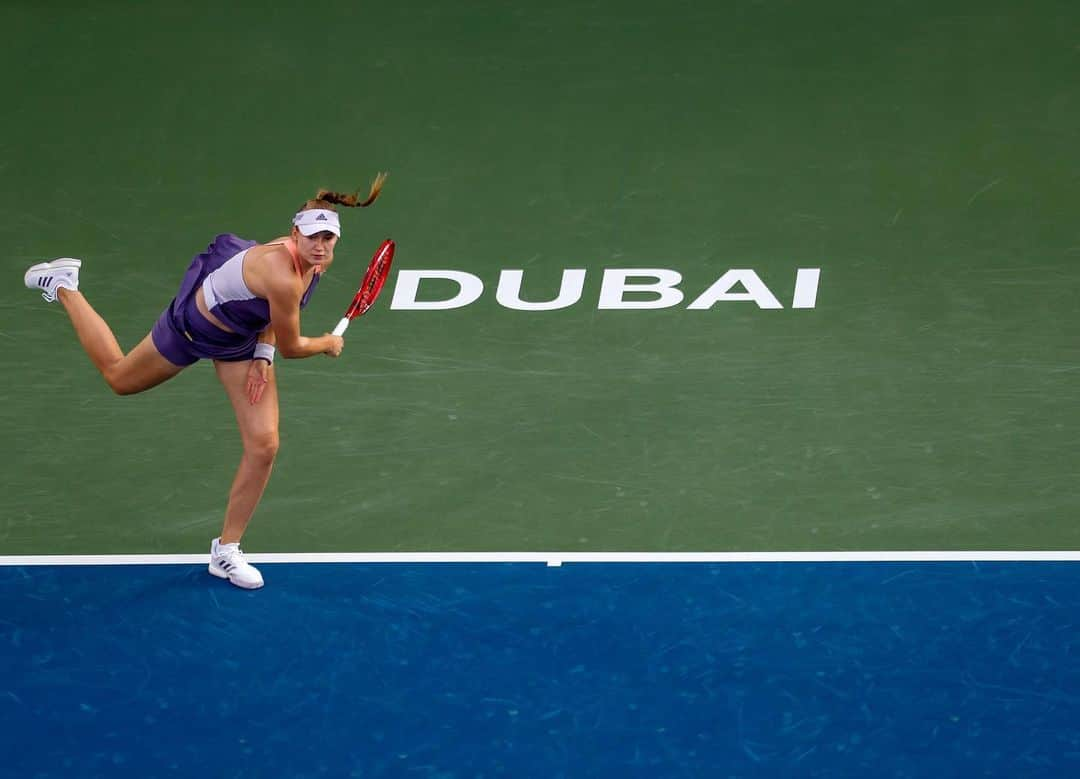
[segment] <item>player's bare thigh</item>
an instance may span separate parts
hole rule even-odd
[[[156,386],[173,377],[183,370],[183,366],[177,366],[161,355],[154,344],[149,333],[140,343],[120,360],[105,370],[105,377],[109,385],[117,394],[126,395],[138,393]]]
[[[239,361],[235,362],[216,360],[214,364],[218,377],[224,387],[233,407],[245,449],[255,449],[273,452],[278,448],[279,407],[275,370],[272,365],[267,373],[268,383],[258,401],[252,405],[247,394],[247,379],[251,361]]]

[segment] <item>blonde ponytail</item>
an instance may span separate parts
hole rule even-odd
[[[314,201],[320,201],[324,203],[349,207],[366,207],[372,204],[379,196],[387,176],[385,172],[379,172],[372,183],[367,198],[361,202],[358,191],[349,194],[341,193],[325,189],[319,189]]]

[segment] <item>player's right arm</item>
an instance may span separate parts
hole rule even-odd
[[[317,337],[304,337],[300,331],[300,310],[299,305],[303,292],[299,279],[292,275],[286,276],[282,274],[267,273],[263,281],[270,310],[271,325],[277,344],[277,349],[284,358],[302,358],[325,353],[336,358],[341,352],[344,342],[342,338],[328,334]]]

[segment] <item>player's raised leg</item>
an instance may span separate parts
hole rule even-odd
[[[81,261],[73,258],[62,258],[58,260],[33,266],[25,273],[24,280],[27,287],[41,289],[43,298],[48,302],[60,301],[67,312],[81,344],[95,366],[115,392],[122,395],[133,394],[151,388],[176,375],[183,368],[168,361],[158,352],[149,335],[126,356],[109,326],[78,290],[78,279]]]
[[[97,313],[79,292],[69,293],[62,289],[59,298],[67,310],[83,347],[112,390],[119,395],[135,394],[155,387],[179,373],[184,368],[170,362],[159,353],[150,335],[145,336],[128,354],[124,355],[106,322]]]

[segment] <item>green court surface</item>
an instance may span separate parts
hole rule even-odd
[[[1070,2],[616,2],[227,4],[3,4],[5,107],[0,136],[0,238],[5,246],[0,305],[0,554],[203,552],[219,528],[240,445],[227,401],[207,363],[140,397],[115,398],[84,356],[59,305],[47,306],[20,282],[28,264],[63,255],[84,258],[81,288],[130,349],[169,302],[190,259],[222,231],[266,241],[286,231],[293,211],[319,187],[364,187],[378,169],[391,172],[383,198],[372,209],[347,214],[335,264],[302,320],[310,335],[333,328],[379,240],[396,239],[396,269],[469,272],[485,284],[477,302],[445,311],[391,308],[396,276],[372,311],[350,329],[342,358],[279,362],[283,445],[269,489],[244,541],[249,551],[676,551],[1080,548],[1076,470],[1080,357],[1076,295],[1080,284],[1080,10]],[[655,309],[599,309],[604,269],[673,270],[681,275],[682,303]],[[554,299],[564,269],[586,269],[582,299],[558,311],[513,311],[495,300],[501,270],[524,270],[523,299]],[[725,299],[702,311],[687,307],[729,269],[752,269],[783,308]],[[821,269],[814,308],[792,308],[797,269]],[[454,295],[447,281],[421,286],[422,300]]]

